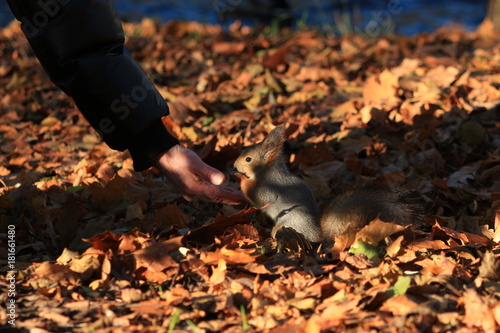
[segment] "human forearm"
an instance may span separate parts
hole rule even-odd
[[[109,0],[93,1],[82,0],[64,1],[49,0],[45,1],[7,0],[17,18],[21,21],[23,30],[37,56],[53,82],[74,99],[75,103],[90,123],[100,134],[109,146],[118,150],[129,149],[134,159],[136,169],[141,170],[151,166],[153,160],[162,152],[176,145],[178,141],[169,134],[161,123],[161,117],[168,114],[168,108],[164,100],[141,68],[131,56],[124,44],[124,34],[120,23]]]

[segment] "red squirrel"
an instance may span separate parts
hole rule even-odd
[[[244,150],[234,163],[240,183],[241,190],[252,205],[263,208],[263,212],[271,218],[275,224],[270,235],[274,237],[281,228],[291,228],[303,235],[309,242],[319,242],[325,240],[331,240],[345,231],[349,225],[359,229],[378,217],[385,221],[406,225],[412,223],[419,215],[418,205],[409,198],[405,198],[405,192],[378,185],[369,185],[354,187],[335,196],[320,214],[317,203],[311,190],[305,181],[294,175],[288,170],[284,157],[283,148],[285,140],[285,125],[280,125],[271,131],[267,137],[261,142]]]

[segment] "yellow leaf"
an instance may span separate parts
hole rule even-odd
[[[181,132],[182,130],[182,133],[186,135],[186,136],[190,141],[195,142],[198,140],[198,135],[194,129],[193,127],[182,127]]]

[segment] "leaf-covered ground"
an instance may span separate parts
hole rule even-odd
[[[16,328],[53,332],[157,332],[178,331],[201,332],[374,332],[498,332],[500,321],[500,113],[500,42],[486,24],[473,33],[451,28],[413,37],[393,36],[364,40],[361,36],[327,37],[312,31],[282,32],[279,36],[235,25],[226,33],[217,26],[175,22],[160,26],[149,20],[125,26],[128,46],[171,106],[171,116],[164,122],[183,144],[196,151],[208,163],[227,172],[243,147],[262,140],[275,125],[286,122],[290,136],[287,146],[291,171],[307,180],[320,203],[328,201],[329,195],[353,183],[377,183],[416,190],[426,207],[423,224],[388,242],[383,240],[395,226],[377,221],[360,231],[352,230],[316,252],[277,254],[269,233],[269,224],[256,211],[201,202],[187,203],[153,170],[135,173],[128,153],[113,151],[103,144],[67,97],[50,83],[16,24],[0,30],[0,261],[2,266],[0,323],[9,326],[10,302],[15,301]],[[15,243],[16,258],[7,255]],[[239,187],[233,178],[227,185]]]

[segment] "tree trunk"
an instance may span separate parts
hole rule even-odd
[[[494,26],[495,30],[500,30],[500,0],[489,0],[488,2],[487,17],[490,19]]]

